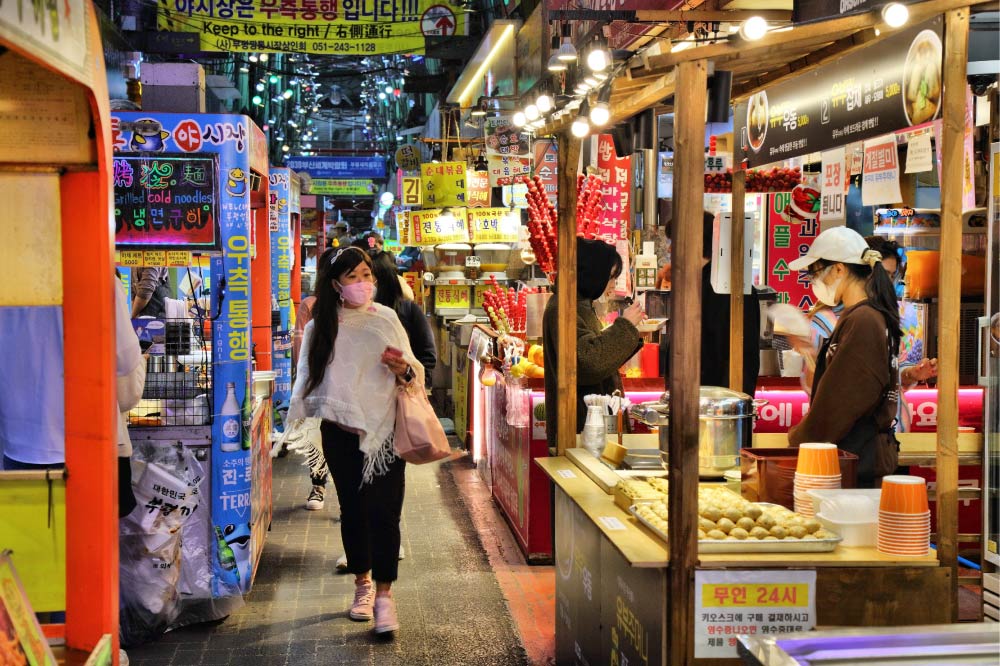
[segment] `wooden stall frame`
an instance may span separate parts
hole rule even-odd
[[[112,662],[118,664],[118,583],[117,442],[114,355],[114,255],[112,205],[110,106],[96,14],[91,4],[85,2],[89,78],[63,69],[41,49],[26,49],[15,43],[0,39],[1,45],[80,85],[86,90],[93,127],[96,161],[63,172],[60,181],[63,293],[66,491],[66,624],[46,627],[46,635],[65,638],[68,648],[90,652],[107,633],[112,637]]]
[[[700,363],[697,340],[700,334],[700,278],[704,117],[707,64],[740,61],[743,68],[773,63],[775,50],[827,46],[814,57],[798,58],[796,67],[780,73],[789,78],[842,57],[845,48],[853,50],[894,34],[890,29],[874,34],[882,20],[876,11],[810,24],[770,34],[758,42],[726,42],[648,58],[636,57],[626,76],[612,82],[611,122],[621,122],[672,95],[685,101],[675,105],[676,162],[674,246],[677,250],[674,271],[676,290],[671,392],[670,475],[672,479],[668,499],[671,520],[668,595],[668,659],[671,664],[693,664],[693,578],[697,564],[696,515],[681,509],[697,502],[696,456],[698,431],[697,392]],[[946,16],[942,154],[941,334],[937,448],[940,546],[939,562],[948,572],[952,618],[957,617],[957,482],[958,310],[960,295],[960,239],[962,171],[966,64],[970,7],[976,5],[966,0],[938,0],[910,5],[911,25],[942,14]],[[538,134],[556,134],[559,140],[560,182],[559,277],[560,348],[568,362],[559,363],[558,454],[575,445],[576,344],[566,315],[575,316],[576,259],[573,208],[578,142],[568,137],[569,116],[548,123]],[[732,224],[731,360],[743,357],[743,224]],[[745,174],[734,164],[734,217],[745,208]],[[742,385],[742,364],[731,363],[730,383],[735,389]],[[763,77],[757,86],[738,91],[742,97],[778,81],[774,77]],[[684,175],[686,166],[693,165],[698,178]]]

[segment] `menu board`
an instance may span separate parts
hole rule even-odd
[[[470,233],[473,243],[517,243],[520,224],[520,211],[516,210],[512,211],[508,208],[498,207],[468,210]]]
[[[113,166],[115,217],[116,226],[115,241],[117,247],[182,247],[192,249],[218,249],[220,240],[218,217],[218,195],[217,190],[218,156],[206,154],[196,155],[173,155],[160,153],[148,156],[115,156]]]
[[[466,206],[466,164],[462,162],[448,162],[446,163],[433,163],[422,165],[421,169],[422,183],[422,204],[432,206]]]
[[[847,55],[831,64],[754,94],[735,108],[736,162],[747,159],[747,166],[754,167],[828,149],[932,121],[940,115],[942,83],[942,19],[938,17],[923,24],[906,29],[874,45]]]
[[[516,176],[529,173],[531,165],[531,151],[528,133],[514,126],[510,117],[487,118],[485,125],[486,137],[485,141],[490,183],[491,186],[511,185]]]
[[[454,208],[446,211],[442,209],[420,210],[410,211],[408,215],[409,221],[409,239],[412,244],[418,246],[425,246],[443,243],[469,243],[469,232],[466,208]]]

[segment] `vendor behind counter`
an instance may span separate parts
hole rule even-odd
[[[622,388],[619,368],[642,347],[642,339],[636,327],[646,316],[638,303],[632,303],[610,327],[603,329],[594,307],[594,301],[607,296],[622,270],[622,260],[614,247],[599,240],[579,239],[577,249],[577,309],[576,316],[577,350],[577,433],[582,431],[586,415],[585,396],[592,394],[610,394]],[[546,435],[550,449],[556,448],[558,440],[556,413],[559,396],[557,383],[558,365],[562,360],[558,346],[558,328],[561,323],[558,316],[557,298],[549,298],[543,317],[543,343],[546,366],[545,379]]]

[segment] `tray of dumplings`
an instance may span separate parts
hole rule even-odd
[[[841,540],[840,536],[826,529],[815,519],[802,516],[780,505],[751,502],[724,488],[699,488],[699,553],[761,553],[832,552]],[[664,541],[667,541],[668,521],[666,498],[635,502],[628,511]]]

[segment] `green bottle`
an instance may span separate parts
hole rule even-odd
[[[228,571],[232,571],[236,577],[238,582],[239,576],[235,554],[224,538],[223,534],[219,526],[215,526],[215,531],[217,540],[217,544],[219,556],[219,562],[222,568]]]

